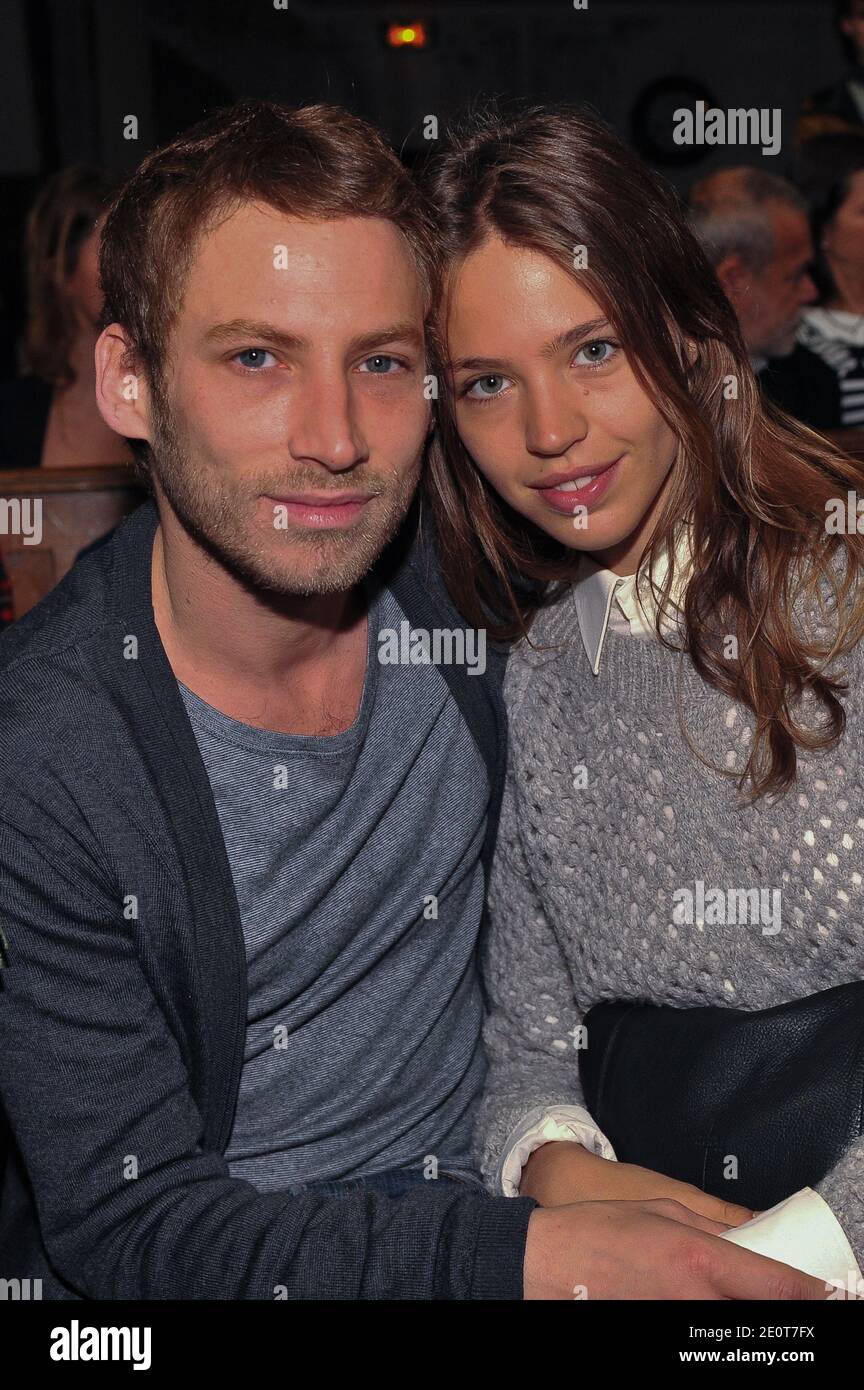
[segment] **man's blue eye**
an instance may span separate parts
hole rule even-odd
[[[361,367],[367,367],[371,374],[379,374],[384,375],[389,374],[389,368],[395,365],[398,366],[396,359],[391,356],[378,354],[365,360]]]
[[[235,360],[239,361],[244,358],[249,359],[245,362],[240,363],[248,370],[255,370],[259,369],[264,365],[263,359],[274,356],[268,350],[257,348],[249,348],[235,354]]]

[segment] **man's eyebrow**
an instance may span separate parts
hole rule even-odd
[[[574,326],[560,334],[543,346],[540,355],[544,357],[553,357],[566,348],[572,347],[584,339],[602,331],[611,332],[611,326],[604,316]],[[455,359],[450,364],[452,371],[469,370],[500,370],[508,364],[502,359],[474,357]]]
[[[424,346],[424,333],[416,324],[409,320],[375,329],[354,337],[349,344],[349,352],[358,352],[369,351],[386,343],[398,343],[419,347]]]
[[[284,331],[267,322],[242,319],[236,319],[213,325],[204,334],[204,342],[235,341],[242,338],[252,343],[267,342],[289,351],[303,350],[309,347],[309,340],[303,336]],[[424,342],[423,331],[412,321],[404,321],[394,324],[381,326],[355,336],[348,344],[348,353],[370,351],[387,343],[401,343],[422,348]]]
[[[308,345],[307,340],[298,335],[286,332],[267,322],[238,318],[211,326],[203,335],[205,342],[222,342],[243,338],[256,342],[265,340],[288,349],[301,348]]]

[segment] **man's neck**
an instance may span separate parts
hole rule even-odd
[[[362,692],[367,636],[365,599],[360,589],[324,596],[273,598],[243,583],[190,536],[169,507],[160,500],[160,523],[153,542],[152,591],[155,623],[176,678],[212,706],[243,722],[283,732],[310,732],[306,725],[318,723],[318,706],[329,709],[326,692],[332,687],[335,665],[344,677],[347,703],[341,710],[341,723],[352,723],[358,681]],[[340,710],[333,710],[332,719],[339,723]]]

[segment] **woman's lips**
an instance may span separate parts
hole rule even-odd
[[[591,481],[574,480],[580,483],[578,488],[567,487],[567,491],[562,484],[547,488],[534,488],[540,498],[553,510],[561,514],[574,515],[578,507],[590,509],[601,501],[618,475],[621,459],[618,459],[611,465],[594,475]]]

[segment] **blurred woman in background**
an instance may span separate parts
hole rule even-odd
[[[108,178],[96,169],[76,164],[51,176],[28,215],[25,238],[27,289],[27,320],[20,352],[22,376],[0,385],[0,468],[46,467],[53,468],[122,463],[132,459],[126,444],[105,425],[96,407],[94,355],[102,297],[98,279],[98,244],[101,220],[114,190]]]
[[[76,164],[54,174],[45,185],[27,217],[24,248],[27,283],[27,320],[19,353],[22,375],[0,385],[0,469],[46,468],[50,469],[129,462],[132,456],[125,442],[106,426],[96,406],[94,351],[102,305],[98,274],[98,246],[102,220],[114,190],[111,181],[97,169]],[[13,612],[8,577],[0,563],[0,631],[13,620]]]

